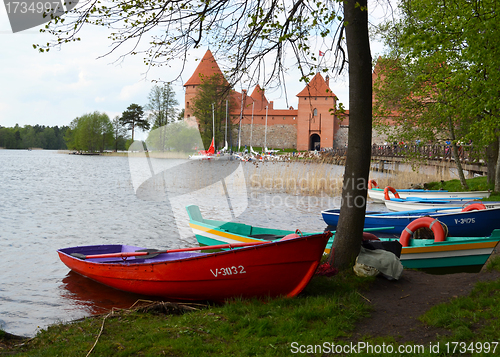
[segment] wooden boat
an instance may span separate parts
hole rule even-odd
[[[435,239],[412,239],[411,234],[415,229],[426,226],[431,226],[433,231],[436,232],[443,229],[436,219],[427,217],[423,217],[413,222],[403,231],[399,240],[402,245],[401,255],[400,260],[405,268],[427,269],[434,268],[478,268],[484,265],[497,245],[500,240],[500,230],[494,230],[489,237],[445,237],[444,234],[436,234]],[[396,239],[384,238],[378,238],[382,241],[390,241]],[[439,224],[431,224],[433,221]]]
[[[195,252],[195,250],[229,248],[229,245],[210,247],[199,247],[159,251],[124,245],[102,245],[73,247],[57,250],[61,261],[72,270],[84,276],[111,287],[121,290],[146,295],[157,296],[173,300],[197,300],[222,301],[232,298],[271,297],[282,296],[293,297],[300,293],[314,274],[322,256],[331,232],[318,234],[272,242],[235,244],[231,247],[246,245],[246,247],[211,253]]]
[[[421,210],[441,208],[465,208],[470,205],[476,203],[481,203],[487,208],[500,208],[500,202],[488,201],[473,201],[466,199],[448,200],[413,198],[409,197],[405,199],[397,198],[393,198],[389,200],[385,200],[384,203],[388,210],[395,212],[400,211]]]
[[[213,220],[203,218],[198,206],[194,205],[188,205],[186,209],[190,220],[189,224],[194,233],[199,244],[203,246],[209,246],[227,243],[230,244],[234,243],[263,242],[278,240],[288,235],[297,233],[297,230],[286,230],[258,227],[242,223]],[[330,250],[331,240],[325,251],[328,254]],[[311,235],[314,233],[301,232],[300,235]]]
[[[491,195],[489,191],[452,192],[442,190],[406,189],[398,189],[396,190],[389,186],[384,189],[380,189],[373,184],[373,180],[370,180],[368,192],[368,195],[373,201],[381,203],[390,198],[394,198],[395,197],[404,199],[409,197],[413,197],[433,199],[446,199],[450,200],[457,199],[469,199],[467,200],[487,198]]]
[[[456,209],[431,209],[407,211],[395,212],[383,212],[371,211],[365,213],[364,228],[381,228],[379,233],[399,235],[409,223],[423,216],[428,216],[436,218],[447,226],[450,236],[461,236],[480,237],[489,236],[494,229],[500,229],[500,207],[495,208],[465,211],[460,208]],[[321,212],[324,221],[329,226],[329,230],[335,230],[338,223],[340,209],[329,209]]]

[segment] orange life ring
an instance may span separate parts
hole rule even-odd
[[[481,210],[486,209],[486,206],[482,203],[472,203],[462,209],[462,212],[465,212],[475,210]]]
[[[368,189],[377,188],[378,188],[378,184],[377,183],[374,179],[370,179],[368,182]]]
[[[400,198],[400,196],[398,192],[393,187],[389,186],[386,186],[384,190],[384,196],[385,200],[390,200],[389,193],[389,191],[393,193],[395,198]]]
[[[288,240],[289,239],[298,238],[302,236],[302,232],[298,229],[293,233],[289,234],[280,239],[280,241]]]
[[[431,229],[434,234],[434,242],[440,242],[445,241],[445,233],[443,228],[441,224],[437,219],[430,217],[421,217],[409,223],[403,231],[400,237],[400,242],[403,247],[409,246],[410,239],[412,236],[414,231],[420,228],[427,227]]]

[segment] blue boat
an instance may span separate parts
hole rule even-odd
[[[452,209],[448,208],[419,210],[392,212],[377,212],[373,211],[365,213],[365,228],[371,228],[388,227],[378,233],[394,234],[400,235],[407,225],[415,219],[425,216],[429,216],[437,219],[448,226],[449,236],[458,237],[481,237],[490,236],[494,229],[500,229],[500,207],[462,212],[462,209]],[[330,209],[321,212],[324,221],[330,226],[329,229],[336,230],[340,211],[339,209]]]

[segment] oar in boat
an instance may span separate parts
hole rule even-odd
[[[108,258],[119,257],[124,258],[137,256],[143,258],[143,259],[152,258],[160,254],[168,253],[193,251],[202,250],[229,249],[233,248],[251,246],[267,243],[269,242],[242,242],[244,243],[239,243],[216,245],[210,246],[196,247],[173,249],[160,251],[155,249],[146,249],[133,252],[127,252],[111,253],[90,255],[86,255],[79,253],[72,253],[69,255],[83,260],[87,259]]]

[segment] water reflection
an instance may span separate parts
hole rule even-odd
[[[144,299],[148,299],[148,297],[143,295],[139,295],[122,291],[101,284],[72,271],[70,271],[63,279],[60,288],[61,297],[65,299],[78,310],[85,315],[90,315],[99,314],[107,312],[113,308],[130,308],[137,300]],[[156,300],[153,296],[150,300]]]

